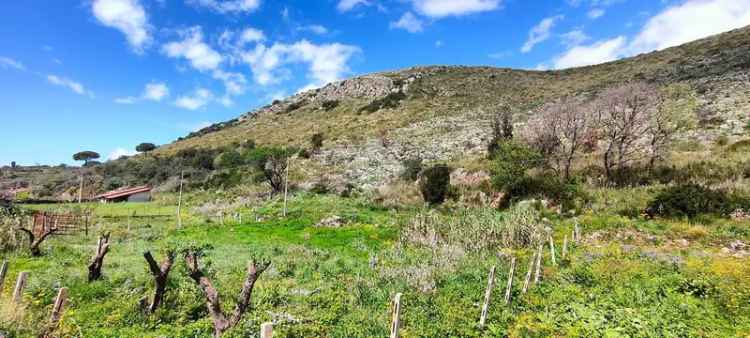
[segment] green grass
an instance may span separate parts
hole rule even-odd
[[[669,250],[660,244],[683,236],[692,225],[681,221],[645,221],[611,213],[580,216],[585,236],[602,231],[613,238],[570,247],[571,256],[554,267],[549,264],[549,251],[546,247],[543,283],[524,295],[520,293],[530,254],[526,248],[502,253],[516,253],[518,260],[510,307],[501,302],[508,271],[508,259],[494,250],[467,252],[450,245],[434,247],[410,244],[399,239],[401,226],[415,211],[392,211],[374,207],[364,199],[302,194],[289,199],[289,218],[280,217],[284,203],[277,199],[255,207],[262,221],[246,219],[243,224],[206,222],[195,216],[184,230],[175,230],[171,220],[128,229],[122,224],[107,224],[100,231],[112,231],[112,251],[105,260],[103,281],[86,283],[86,266],[96,240],[95,235],[57,236],[43,244],[44,257],[32,258],[22,251],[1,254],[10,261],[9,282],[21,271],[31,272],[22,310],[10,311],[8,286],[0,296],[0,330],[22,337],[36,335],[39,323],[46,321],[58,286],[69,287],[71,299],[58,333],[63,336],[108,337],[202,337],[211,335],[211,326],[201,292],[187,276],[181,257],[171,273],[164,308],[148,317],[139,310],[139,299],[150,296],[153,285],[141,253],[150,249],[160,261],[163,249],[211,244],[201,263],[220,292],[226,312],[230,310],[242,282],[246,263],[254,258],[269,258],[273,265],[261,278],[254,293],[253,308],[228,337],[255,336],[262,322],[276,320],[275,337],[387,337],[390,320],[390,301],[395,293],[403,292],[403,337],[544,337],[548,336],[613,337],[730,337],[750,334],[750,314],[744,309],[750,298],[750,270],[745,260],[713,254],[719,242],[734,238],[748,238],[749,223],[713,219],[703,224],[709,233],[689,248]],[[498,266],[497,281],[486,329],[477,326],[488,270],[493,265]],[[126,214],[141,207],[156,212],[167,206],[154,202],[146,204],[114,204],[95,208],[96,213]],[[552,216],[559,256],[562,236],[571,232],[572,220]],[[613,234],[625,230],[659,237],[656,243],[616,239]],[[349,222],[343,228],[317,228],[318,221],[332,215],[340,216]],[[626,251],[620,244],[635,245]],[[444,209],[445,216],[457,213]],[[237,210],[249,212],[247,206]]]

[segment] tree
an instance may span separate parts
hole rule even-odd
[[[287,166],[288,160],[296,151],[296,149],[286,148],[262,147],[254,150],[247,155],[246,161],[254,166],[258,170],[259,174],[255,179],[266,182],[272,189],[272,193],[279,193],[284,189],[285,181],[285,173]]]
[[[88,165],[89,161],[98,159],[100,158],[100,154],[96,152],[92,151],[82,151],[73,155],[73,159],[76,161],[84,161],[84,166]]]
[[[40,246],[44,240],[57,231],[57,229],[51,227],[43,230],[42,233],[36,236],[33,231],[25,228],[19,227],[18,230],[23,232],[27,234],[29,239],[29,247],[31,255],[35,257],[41,256]]]
[[[570,177],[571,168],[575,160],[588,144],[589,138],[595,130],[594,119],[590,107],[584,105],[580,99],[565,98],[559,101],[543,106],[526,126],[524,130],[525,137],[534,148],[546,157],[546,163],[567,181]]]
[[[11,168],[16,168],[16,166],[17,166],[15,161],[12,161],[11,164]]]
[[[209,278],[200,267],[199,263],[200,251],[190,249],[185,251],[185,260],[189,276],[198,286],[204,294],[209,314],[212,318],[214,329],[214,337],[221,337],[225,332],[238,324],[244,315],[251,306],[252,294],[255,284],[261,275],[270,265],[269,261],[256,262],[254,261],[248,263],[245,280],[242,288],[238,297],[234,311],[229,315],[223,311],[221,304],[218,291],[211,282]]]
[[[689,85],[681,84],[673,84],[659,91],[659,101],[656,108],[650,116],[647,132],[648,144],[648,152],[649,160],[648,164],[649,170],[652,170],[656,161],[663,160],[673,142],[675,135],[688,130],[695,128],[697,124],[697,120],[695,116],[695,110],[697,107],[697,100]]]
[[[432,205],[440,204],[444,202],[450,187],[450,174],[452,170],[451,168],[445,165],[436,165],[426,169],[421,173],[420,190],[425,201]]]
[[[155,144],[151,143],[140,143],[140,144],[136,146],[135,150],[138,152],[145,153],[147,154],[155,149],[157,149],[156,148]]]
[[[498,147],[498,143],[503,140],[508,140],[513,138],[514,127],[513,122],[513,113],[508,105],[502,105],[497,110],[493,118],[492,125],[492,138],[488,146],[488,154],[490,158],[493,158],[494,154]]]
[[[313,153],[317,153],[322,148],[324,139],[324,135],[321,133],[316,133],[314,134],[313,134],[310,141],[311,145],[311,148]]]
[[[165,259],[160,266],[153,257],[151,253],[147,250],[144,254],[144,257],[148,264],[150,272],[154,278],[155,284],[155,289],[152,301],[148,306],[147,311],[150,313],[154,313],[161,303],[165,294],[167,285],[168,275],[174,263],[175,255],[174,251],[168,249]]]
[[[604,147],[602,160],[607,180],[613,183],[615,171],[620,172],[633,162],[644,158],[644,137],[650,131],[652,116],[659,105],[659,99],[658,90],[653,86],[643,83],[629,83],[624,85],[604,91],[599,97],[595,105],[595,115],[597,119],[597,124]]]
[[[492,164],[492,180],[493,184],[496,188],[507,192],[513,188],[527,177],[527,171],[542,165],[544,161],[543,157],[538,151],[531,147],[518,141],[510,140],[506,140],[498,143],[498,149]]]

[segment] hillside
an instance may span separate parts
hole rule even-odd
[[[324,133],[326,140],[323,150],[304,166],[363,184],[376,183],[393,176],[401,167],[401,161],[417,153],[428,162],[454,160],[483,152],[490,137],[490,116],[501,106],[508,106],[519,112],[516,122],[522,122],[536,107],[564,96],[592,94],[626,81],[643,81],[664,85],[679,83],[688,84],[698,96],[700,128],[691,137],[707,142],[723,135],[732,140],[742,133],[747,122],[750,109],[750,26],[683,45],[600,65],[557,71],[532,71],[485,67],[454,67],[442,66],[416,67],[398,71],[370,74],[331,84],[319,89],[301,93],[246,114],[237,119],[209,127],[186,138],[160,148],[156,153],[171,154],[186,148],[218,147],[252,138],[260,145],[283,145],[306,146],[314,133]]]

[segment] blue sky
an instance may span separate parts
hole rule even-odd
[[[209,123],[227,120],[281,97],[354,75],[421,65],[485,65],[531,69],[558,69],[605,62],[679,44],[750,24],[750,0],[673,0],[669,1],[595,0],[524,1],[517,0],[27,0],[4,3],[0,28],[0,132],[3,136],[0,166],[15,161],[23,165],[72,163],[71,154],[82,149],[101,152],[103,159],[129,153],[139,142],[167,143]]]

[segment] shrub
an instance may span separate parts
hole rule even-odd
[[[727,145],[729,141],[728,137],[726,135],[722,135],[718,137],[714,141],[716,145],[722,147]]]
[[[214,161],[214,167],[219,169],[232,168],[239,166],[243,164],[243,159],[241,155],[235,150],[229,150],[220,154]]]
[[[710,214],[727,212],[732,206],[729,196],[724,191],[718,190],[714,190],[695,184],[684,184],[666,188],[659,193],[648,205],[647,210],[651,214],[669,217],[684,217],[693,218],[701,214]]]
[[[734,152],[745,151],[750,150],[750,139],[746,139],[748,140],[744,140],[738,141],[729,146],[728,150],[732,152]]]
[[[417,181],[419,174],[423,169],[423,162],[421,158],[417,157],[403,160],[402,163],[403,169],[400,175],[400,178],[405,181],[412,182]]]
[[[324,135],[321,133],[316,133],[311,136],[310,142],[312,149],[313,153],[319,151],[321,147],[322,149],[324,139]]]
[[[425,201],[432,205],[440,204],[444,202],[449,191],[450,185],[450,174],[452,170],[451,168],[445,165],[438,165],[425,169],[421,174],[420,190]]]
[[[327,100],[323,102],[321,106],[325,111],[329,111],[334,109],[339,106],[339,101],[337,100]]]
[[[497,147],[493,156],[492,169],[492,182],[496,189],[501,190],[507,190],[516,185],[527,177],[527,171],[533,168],[540,166],[543,162],[543,158],[541,154],[528,146],[524,144],[511,140],[502,140],[497,142]]]
[[[294,102],[289,105],[285,110],[285,113],[290,113],[297,110],[301,108],[307,104],[307,102],[303,100],[295,102]]]
[[[378,111],[382,109],[393,109],[397,108],[402,100],[406,99],[406,95],[402,92],[398,92],[394,93],[390,93],[382,98],[376,99],[366,106],[362,107],[359,112],[364,112],[373,113]]]

